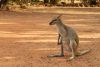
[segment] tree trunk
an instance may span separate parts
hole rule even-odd
[[[0,8],[4,8],[7,4],[9,0],[1,0],[0,3]]]
[[[74,5],[74,1],[76,0],[71,0],[71,4]]]
[[[89,0],[91,6],[92,5],[96,5],[96,0]]]
[[[49,3],[49,0],[44,0],[44,3]]]
[[[50,3],[54,5],[55,3],[56,5],[56,0],[50,0]]]

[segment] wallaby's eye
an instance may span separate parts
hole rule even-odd
[[[57,21],[55,20],[57,19],[53,20],[53,21]]]

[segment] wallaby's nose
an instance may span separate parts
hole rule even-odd
[[[52,25],[52,22],[50,22],[49,25]]]

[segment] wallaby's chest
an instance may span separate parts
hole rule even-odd
[[[68,31],[63,27],[62,27],[58,29],[58,33],[63,37],[66,37],[68,35]]]
[[[68,27],[69,28],[65,27],[60,27],[58,30],[58,31],[62,38],[63,36],[63,39],[70,39],[68,38],[72,39],[76,38],[77,34],[76,33],[72,28]]]

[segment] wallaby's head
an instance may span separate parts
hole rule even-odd
[[[52,20],[49,24],[49,25],[53,25],[57,23],[58,21],[59,23],[60,17],[63,15],[60,15],[56,17],[52,19]]]

